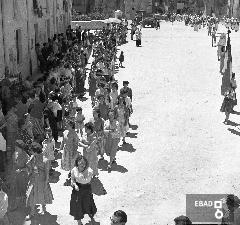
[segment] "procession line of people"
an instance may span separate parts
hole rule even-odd
[[[129,119],[132,112],[132,91],[128,86],[128,81],[124,82],[122,90],[118,91],[118,82],[114,77],[118,46],[126,43],[127,27],[122,24],[112,24],[102,30],[93,32],[86,30],[82,31],[81,26],[75,31],[69,26],[65,34],[56,35],[41,47],[39,43],[35,46],[39,62],[39,67],[45,75],[33,84],[29,79],[22,82],[18,93],[13,92],[7,76],[2,84],[1,109],[1,138],[6,144],[7,148],[0,151],[2,163],[1,168],[4,183],[9,187],[6,191],[8,198],[3,200],[9,201],[8,211],[12,212],[26,206],[31,210],[25,219],[33,219],[36,214],[35,205],[41,204],[41,214],[45,214],[47,204],[52,204],[54,200],[54,193],[52,193],[49,181],[54,174],[53,166],[56,160],[56,155],[62,151],[61,168],[69,172],[68,179],[73,187],[70,204],[70,213],[80,225],[85,214],[89,215],[92,220],[97,211],[94,201],[91,186],[91,180],[99,175],[98,166],[98,157],[104,158],[106,154],[109,158],[109,173],[115,161],[120,139],[125,143],[125,139],[129,126]],[[87,79],[89,83],[89,96],[91,96],[93,111],[93,118],[89,121],[85,121],[84,110],[78,103],[78,98],[82,100],[86,92],[85,83]],[[93,59],[89,75],[86,66],[92,52]],[[119,58],[119,67],[123,67],[124,57],[123,51]],[[64,140],[60,143],[60,149],[56,148],[62,135]],[[126,215],[123,211],[119,211],[119,218]],[[15,99],[14,104],[10,105],[9,98]],[[83,147],[83,151],[79,151],[79,147]],[[124,217],[123,222],[126,222]]]

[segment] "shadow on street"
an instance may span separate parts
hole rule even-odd
[[[233,134],[240,136],[240,132],[235,130],[231,128],[228,128],[229,131]]]
[[[120,147],[119,147],[118,151],[126,151],[132,153],[136,151],[136,150],[133,146],[133,145],[129,143],[125,143],[127,144],[124,144]]]
[[[115,163],[112,165],[111,171],[117,171],[115,172],[125,173],[129,171],[124,167]],[[103,171],[109,171],[107,167],[108,167],[108,163],[107,160],[100,160],[98,164],[98,168],[102,170]]]
[[[104,187],[102,183],[99,179],[95,177],[95,178],[92,179],[91,183],[92,189],[92,193],[99,196],[104,195],[108,194],[107,193],[107,192]]]

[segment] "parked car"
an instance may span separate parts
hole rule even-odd
[[[151,28],[154,28],[155,24],[155,22],[154,18],[148,17],[146,18],[144,18],[142,22],[142,26],[144,27],[149,26],[151,26]]]

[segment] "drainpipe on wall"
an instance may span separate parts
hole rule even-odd
[[[6,69],[7,62],[6,58],[6,54],[7,50],[6,52],[5,37],[5,29],[4,14],[4,0],[1,0],[1,8],[2,22],[1,27],[2,25],[2,31],[3,47],[4,63]]]
[[[31,52],[31,48],[30,44],[31,46],[30,35],[29,20],[29,7],[28,0],[26,0],[27,16],[27,30],[28,46],[28,53],[29,57],[30,73],[31,77],[32,75],[32,65]]]

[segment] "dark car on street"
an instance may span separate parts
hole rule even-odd
[[[154,18],[148,17],[146,18],[144,18],[142,22],[142,26],[144,27],[149,26],[151,26],[151,28],[154,28],[155,24],[155,22]]]

